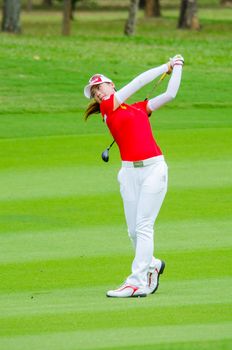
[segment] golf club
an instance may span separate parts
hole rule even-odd
[[[103,161],[106,162],[110,161],[109,160],[109,151],[111,147],[112,147],[115,142],[115,140],[113,140],[113,141],[107,149],[103,151],[101,156]]]

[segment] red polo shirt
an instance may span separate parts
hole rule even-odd
[[[113,105],[114,95],[112,95],[107,99],[103,100],[100,105],[101,113],[107,125],[119,148],[122,161],[133,161],[144,160],[148,158],[161,155],[162,153],[153,136],[151,127],[146,110],[147,101],[139,102],[129,105],[123,103],[113,112]]]

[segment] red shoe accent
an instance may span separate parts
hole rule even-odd
[[[150,288],[151,283],[152,273],[149,273],[149,277],[148,281],[149,281],[148,285]]]
[[[138,287],[127,285],[129,286],[126,286],[120,289],[118,289],[118,291],[122,291],[128,288],[131,288],[133,291],[134,292],[130,295],[134,295],[134,294],[139,288]]]

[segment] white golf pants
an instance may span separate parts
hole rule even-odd
[[[118,179],[120,186],[120,190],[123,201],[125,214],[129,236],[132,241],[135,251],[135,256],[132,265],[132,274],[127,278],[126,282],[139,287],[143,287],[147,285],[147,274],[150,269],[154,267],[155,259],[153,256],[154,248],[154,224],[167,191],[168,175],[168,169],[163,156],[150,158],[152,164],[141,167],[134,167],[133,162],[122,162],[122,167],[118,174]]]

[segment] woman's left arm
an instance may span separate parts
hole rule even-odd
[[[169,72],[170,66],[169,68],[169,64],[163,64],[163,65],[156,67],[142,73],[135,78],[129,83],[114,94],[114,110],[116,109],[132,95],[144,86],[152,81],[165,72]]]
[[[183,61],[180,61],[176,64],[174,63],[172,75],[168,84],[168,86],[166,92],[154,98],[149,100],[147,104],[147,111],[148,115],[150,115],[152,111],[156,110],[165,104],[169,102],[175,98],[179,89],[181,80],[182,73],[182,69]]]

